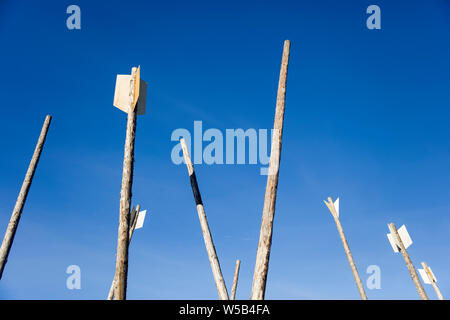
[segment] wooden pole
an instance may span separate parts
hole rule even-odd
[[[251,298],[253,300],[262,300],[265,296],[266,283],[268,270],[273,230],[273,224],[275,209],[281,151],[284,115],[285,109],[286,86],[290,47],[290,41],[286,40],[284,44],[282,60],[279,80],[275,116],[271,149],[269,171],[267,181],[262,219],[254,273],[253,280]]]
[[[394,224],[395,223],[389,223],[388,226],[393,237],[395,242],[397,243],[400,248],[400,251],[404,259],[409,272],[418,292],[420,296],[423,300],[428,300],[427,294],[426,293],[418,277],[416,270],[413,265],[408,253],[398,233],[397,229]]]
[[[134,159],[134,149],[136,125],[136,108],[133,109],[135,78],[137,68],[132,68],[130,99],[130,105],[127,118],[127,124],[125,145],[123,165],[123,171],[120,202],[120,211],[118,235],[118,239],[115,277],[118,279],[114,291],[114,299],[119,300],[125,300],[126,298],[128,259],[129,225],[129,220],[130,206],[132,194],[133,171]]]
[[[51,119],[51,115],[47,115],[44,122],[39,138],[30,163],[28,169],[13,210],[0,250],[0,280],[2,277],[3,271],[10,251],[23,209],[35,172],[46,138]]]
[[[129,243],[131,242],[132,236],[133,235],[137,220],[140,208],[140,205],[137,205],[135,211],[136,213],[134,221],[131,221],[129,222],[133,224],[130,226],[129,235]],[[114,289],[116,285],[117,280],[116,277],[114,277],[108,295],[107,300],[112,300],[114,297]]]
[[[234,275],[232,288],[230,300],[235,300],[236,291],[237,287],[238,280],[240,267],[240,260],[237,260],[236,262],[235,271]]]
[[[362,300],[368,300],[361,280],[359,275],[355,264],[344,232],[342,227],[337,213],[335,209],[334,204],[330,196],[328,202],[324,201],[331,213],[335,221],[341,240],[343,244],[346,255],[354,277],[360,295]]]
[[[188,171],[198,214],[205,244],[212,271],[219,296],[221,300],[229,300],[227,289],[225,284],[213,241],[207,220],[206,214],[204,209],[193,166],[187,147],[185,140],[181,139],[180,141],[182,148],[185,161]]]
[[[437,295],[439,300],[444,300],[444,298],[438,287],[436,283],[433,275],[428,265],[425,262],[421,262],[422,266],[431,282],[432,285]]]

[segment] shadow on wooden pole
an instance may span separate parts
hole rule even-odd
[[[51,122],[51,116],[47,115],[44,122],[37,144],[30,163],[18,197],[3,240],[0,250],[0,280],[2,276],[14,238],[22,212],[34,175],[46,138],[49,126]]]
[[[180,142],[190,179],[192,189],[200,222],[205,244],[214,278],[218,293],[221,300],[227,300],[229,299],[227,290],[225,284],[213,241],[207,220],[206,214],[204,209],[193,166],[185,140],[181,138]]]
[[[258,246],[252,286],[251,300],[262,300],[265,296],[266,283],[270,256],[271,245],[272,241],[273,227],[278,180],[281,150],[285,104],[286,87],[288,66],[290,50],[290,41],[286,40],[284,44],[280,74],[279,79],[276,107],[272,140],[269,169],[265,194],[264,205]]]

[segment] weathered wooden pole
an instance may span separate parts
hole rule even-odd
[[[141,205],[137,205],[135,209],[136,214],[134,220],[129,222],[131,223],[131,224],[129,232],[129,243],[131,242],[132,236],[133,235],[137,220],[137,215],[139,214],[140,206]],[[116,285],[117,281],[116,277],[114,277],[108,295],[107,300],[112,300],[114,297],[114,289]]]
[[[115,277],[117,280],[113,295],[115,300],[125,300],[126,298],[128,259],[129,227],[129,220],[130,206],[132,194],[132,189],[134,162],[134,151],[136,124],[136,110],[133,105],[136,101],[135,94],[135,83],[137,68],[132,68],[131,80],[129,98],[129,108],[127,118],[126,138],[125,143],[123,166],[123,171],[120,202],[120,211],[118,235],[118,239]]]
[[[362,300],[368,300],[361,280],[359,275],[352,255],[343,229],[339,219],[339,215],[335,207],[331,197],[329,197],[328,202],[324,201],[331,213],[335,221],[345,252],[354,277],[360,295]]]
[[[233,284],[232,287],[230,300],[235,300],[236,292],[238,281],[240,266],[240,260],[237,260],[236,263],[234,276],[233,280]]]
[[[393,236],[394,240],[398,246],[402,255],[404,259],[409,272],[418,292],[420,296],[423,300],[428,300],[427,294],[426,293],[419,279],[416,271],[401,238],[398,233],[397,229],[394,224],[395,223],[389,223],[388,226],[392,236]]]
[[[221,269],[207,220],[206,214],[204,209],[193,166],[186,143],[184,139],[180,139],[180,143],[182,148],[185,161],[188,171],[191,185],[202,230],[203,236],[211,267],[218,293],[221,300],[228,300],[229,298],[226,286],[223,277]]]
[[[44,122],[38,141],[21,188],[13,210],[0,250],[0,279],[1,279],[15,235],[26,199],[28,194],[43,147],[45,142],[49,126],[51,122],[51,116],[47,115]]]
[[[282,60],[279,80],[274,125],[272,139],[269,170],[267,180],[262,219],[253,280],[251,298],[253,300],[260,300],[264,299],[267,279],[273,230],[273,224],[275,209],[281,151],[285,105],[286,87],[288,66],[290,49],[290,41],[286,40],[284,44]]]
[[[436,280],[431,270],[428,265],[424,262],[421,262],[422,266],[428,277],[437,295],[439,300],[444,300],[444,298],[437,285]]]

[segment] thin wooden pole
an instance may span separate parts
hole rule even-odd
[[[423,300],[428,300],[427,294],[426,293],[418,277],[416,270],[413,265],[413,264],[405,247],[399,235],[396,227],[393,223],[389,223],[388,226],[393,237],[395,242],[397,243],[400,248],[400,251],[404,259],[409,272],[418,292],[420,296]]]
[[[206,215],[198,186],[196,177],[193,166],[187,147],[185,140],[181,139],[180,141],[182,148],[185,161],[188,171],[198,214],[199,219],[207,252],[218,293],[221,300],[228,300],[229,298],[226,286],[225,284],[217,255],[209,227]]]
[[[432,285],[437,295],[439,300],[444,300],[444,298],[438,287],[433,275],[428,265],[424,262],[421,262],[422,266],[431,282]]]
[[[14,238],[28,193],[34,176],[35,172],[46,138],[49,126],[51,122],[51,116],[47,114],[36,146],[24,180],[14,207],[0,250],[0,280],[2,276]]]
[[[290,48],[290,41],[286,40],[284,44],[282,60],[279,80],[275,116],[271,149],[269,171],[267,181],[262,219],[254,273],[253,280],[251,298],[253,300],[262,300],[265,296],[266,283],[269,264],[271,245],[272,241],[273,227],[278,180],[282,140],[284,114],[285,110],[285,101],[287,76]]]
[[[123,165],[123,171],[120,202],[120,211],[118,235],[118,239],[115,276],[117,279],[117,283],[114,290],[114,299],[119,300],[126,300],[128,261],[129,224],[130,202],[131,204],[132,191],[134,156],[134,149],[136,125],[136,109],[132,107],[134,96],[134,81],[137,68],[132,68],[130,100],[130,105],[127,118],[127,124],[125,146]]]
[[[352,255],[349,246],[344,232],[337,213],[335,209],[334,204],[330,196],[328,202],[324,201],[331,213],[335,221],[345,252],[354,277],[360,295],[362,300],[368,300],[361,280],[359,275]]]
[[[240,260],[237,260],[236,262],[235,271],[234,275],[232,288],[230,300],[235,300],[236,292],[238,281],[240,266]]]
[[[129,221],[133,224],[130,226],[129,235],[129,243],[130,243],[134,232],[140,208],[140,205],[137,205],[135,211],[136,213],[134,221]],[[112,300],[114,297],[114,289],[116,285],[117,280],[116,277],[114,277],[108,294],[107,300]]]

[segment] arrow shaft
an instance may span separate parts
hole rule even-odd
[[[236,292],[238,281],[240,266],[240,260],[237,260],[236,263],[232,287],[230,300],[235,300]]]
[[[228,293],[225,284],[217,255],[210,230],[201,197],[193,165],[184,139],[180,139],[186,165],[188,169],[192,190],[193,192],[197,210],[205,245],[207,252],[213,275],[220,299],[225,300],[229,299]]]
[[[343,246],[350,266],[360,295],[362,300],[367,300],[367,297],[360,277],[358,272],[352,255],[347,241],[346,237],[339,219],[337,215],[333,215]],[[330,205],[333,205],[332,201]]]
[[[125,145],[123,165],[123,170],[121,190],[120,205],[119,219],[118,240],[116,260],[116,267],[115,276],[117,280],[114,292],[114,298],[118,300],[125,300],[126,298],[128,259],[129,230],[130,206],[131,202],[134,164],[134,150],[136,126],[136,109],[132,107],[134,96],[134,81],[137,68],[133,68],[132,71],[130,97],[130,105],[127,118],[127,124]]]
[[[285,40],[284,45],[279,80],[272,141],[270,159],[269,171],[267,180],[262,219],[261,223],[260,234],[256,257],[251,296],[251,300],[264,300],[269,263],[272,240],[273,228],[278,181],[284,119],[287,76],[290,50],[290,40]]]
[[[416,288],[420,296],[423,300],[428,300],[427,294],[426,293],[420,281],[415,268],[407,251],[398,233],[397,229],[393,223],[389,223],[388,226],[392,235],[393,235],[395,242],[398,243],[402,255],[406,264],[408,270]]]
[[[47,114],[36,146],[21,188],[8,225],[0,250],[0,279],[1,279],[8,257],[18,226],[26,199],[35,173],[46,138],[49,126],[51,122],[51,116]]]

